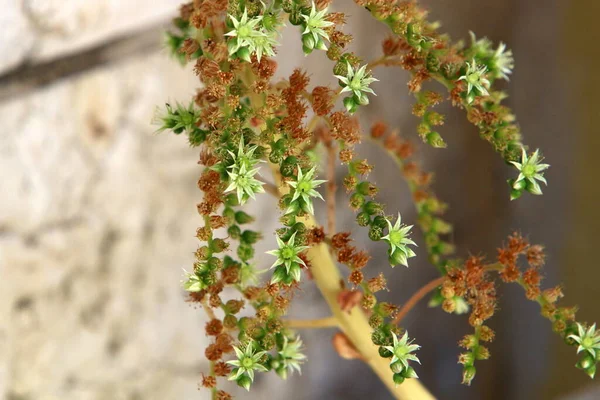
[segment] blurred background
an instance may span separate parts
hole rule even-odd
[[[201,224],[195,205],[199,201],[197,151],[189,148],[184,138],[155,133],[150,123],[155,106],[168,101],[187,101],[199,83],[193,73],[170,59],[161,45],[162,33],[181,2],[177,0],[0,0],[0,359],[0,398],[11,400],[125,400],[207,399],[207,392],[198,390],[207,342],[202,311],[189,306],[180,287],[181,269],[192,266],[195,228]],[[519,229],[533,242],[547,246],[546,286],[562,283],[567,295],[563,303],[580,305],[579,321],[600,321],[598,285],[600,275],[595,256],[600,235],[600,171],[597,154],[600,138],[597,126],[600,48],[600,3],[594,0],[563,1],[431,0],[423,2],[454,38],[468,39],[468,30],[508,44],[516,57],[516,69],[506,88],[530,148],[541,148],[552,167],[546,175],[550,183],[543,197],[527,196],[510,203],[505,180],[513,173],[479,136],[460,111],[446,106],[447,122],[441,131],[450,146],[442,151],[420,145],[419,158],[426,168],[436,171],[435,190],[449,204],[448,219],[456,224],[453,239],[460,255],[494,253],[508,234]],[[465,317],[449,315],[421,304],[405,320],[405,326],[423,347],[419,354],[424,366],[417,369],[422,381],[439,399],[599,399],[600,388],[574,367],[576,360],[573,348],[565,346],[518,287],[502,287],[499,311],[490,322],[498,337],[491,345],[492,359],[479,363],[473,387],[461,386],[457,341],[470,330]],[[341,360],[330,345],[333,330],[301,331],[309,359],[301,374],[281,383],[275,376],[260,377],[249,395],[231,386],[231,392],[247,399],[391,399],[379,380],[361,362]],[[381,117],[417,142],[404,71],[378,69],[377,97],[364,114],[364,127]],[[384,266],[392,283],[388,300],[401,303],[437,274],[420,256],[408,270],[397,268],[391,273],[380,248],[372,244],[344,207],[339,208],[340,229],[350,229],[363,246],[378,252],[368,267],[373,276]],[[397,177],[393,162],[366,143],[361,151],[377,166],[372,178],[382,187],[381,198],[390,213],[402,211],[404,221],[414,221],[414,211],[404,183]],[[366,60],[376,57],[387,30],[349,0],[336,0],[334,9],[349,13],[354,50]],[[301,55],[297,29],[286,29],[278,75],[285,76],[298,64],[310,72],[314,84],[333,83],[330,62],[321,54]],[[290,313],[295,317],[326,316],[328,312],[317,291],[305,282],[302,297]],[[268,233],[277,223],[268,199],[252,211],[263,216],[260,225]],[[261,265],[268,266],[267,256],[258,256]]]

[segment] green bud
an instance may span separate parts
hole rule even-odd
[[[254,254],[254,248],[250,245],[245,243],[241,243],[238,247],[237,252],[238,257],[243,261],[248,261],[253,258]]]
[[[294,176],[294,172],[296,167],[298,163],[298,159],[294,156],[288,156],[281,164],[280,171],[283,177],[290,177]]]
[[[465,366],[463,369],[463,378],[462,383],[466,385],[470,385],[476,374],[476,369],[474,366],[470,365],[471,366]]]
[[[379,354],[382,358],[389,358],[393,356],[393,353],[387,349],[383,346],[380,346],[378,350]]]
[[[404,369],[404,365],[399,361],[397,361],[391,364],[390,365],[391,370],[396,374],[400,374]]]
[[[360,208],[364,205],[365,201],[365,200],[364,196],[359,193],[355,192],[350,197],[349,203],[351,208],[356,210]]]
[[[223,211],[223,212],[222,216],[230,221],[234,221],[235,219],[235,212],[232,208],[228,207],[226,207]]]
[[[428,133],[427,132],[426,139],[427,143],[436,148],[445,148],[448,146],[447,145],[441,136],[438,132],[433,131]]]
[[[365,196],[374,196],[377,192],[377,188],[371,183],[367,181],[363,181],[358,184],[356,188],[357,192]]]
[[[394,383],[397,385],[398,385],[402,384],[405,380],[405,378],[402,374],[398,373],[394,373],[393,378]]]
[[[372,201],[370,201],[365,204],[363,208],[365,212],[369,213],[370,215],[381,214],[383,211],[383,206],[379,203]]]
[[[418,376],[413,368],[409,366],[409,367],[405,369],[402,373],[402,375],[406,378],[418,378]]]
[[[352,114],[356,112],[358,108],[358,105],[356,101],[354,96],[350,96],[352,97],[348,97],[344,98],[343,102],[346,109],[350,114]]]
[[[388,340],[388,335],[385,331],[380,328],[374,330],[371,335],[371,339],[374,344],[379,346],[383,346],[387,344]]]
[[[369,230],[368,237],[373,241],[377,241],[381,240],[381,237],[383,237],[383,229],[378,226],[374,226],[372,225]]]
[[[219,258],[215,257],[210,257],[212,258],[209,258],[206,264],[208,269],[213,271],[216,270],[220,269],[222,266],[222,262]]]
[[[238,58],[247,62],[251,62],[251,53],[248,47],[241,47],[236,53],[236,55]]]
[[[242,242],[248,244],[255,244],[262,236],[259,232],[251,231],[252,230],[247,230],[242,233],[241,238]]]
[[[586,352],[582,358],[580,359],[576,365],[577,368],[584,370],[586,370],[592,366],[595,365],[595,360],[593,356]]]
[[[235,220],[239,225],[243,224],[250,223],[254,221],[254,218],[248,214],[243,211],[237,211],[235,214]]]
[[[385,217],[381,215],[377,215],[373,220],[373,226],[377,226],[383,229],[386,228],[387,228],[387,221]]]
[[[368,226],[371,222],[371,220],[369,214],[365,212],[362,212],[357,215],[356,219],[359,226]]]
[[[250,387],[252,383],[252,381],[248,375],[244,374],[240,376],[236,381],[239,386],[245,388],[248,392],[250,389]]]
[[[302,36],[303,49],[304,48],[308,49],[311,51],[315,48],[316,44],[316,43],[312,34],[306,34]]]

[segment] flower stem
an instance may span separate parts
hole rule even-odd
[[[336,318],[332,316],[324,318],[305,320],[286,320],[285,323],[286,327],[295,329],[310,328],[325,328],[336,327],[338,326],[338,322]]]

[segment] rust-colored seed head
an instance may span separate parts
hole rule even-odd
[[[212,319],[207,323],[205,328],[207,335],[212,336],[216,336],[221,333],[223,329],[223,325],[221,320],[216,319]]]
[[[202,380],[202,386],[210,389],[216,387],[216,378],[213,376],[207,376],[203,375]]]

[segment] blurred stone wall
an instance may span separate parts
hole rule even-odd
[[[198,83],[190,69],[183,69],[159,48],[161,28],[177,7],[180,0],[130,1],[104,0],[0,0],[0,116],[4,132],[0,136],[0,393],[7,400],[203,399],[208,393],[196,389],[204,363],[203,313],[187,305],[180,284],[182,268],[190,268],[196,244],[194,230],[200,223],[194,205],[199,202],[197,152],[188,148],[183,138],[154,134],[150,121],[156,104],[190,98]],[[508,169],[457,110],[444,109],[449,118],[442,131],[450,146],[446,151],[419,146],[425,166],[436,171],[435,191],[450,204],[449,217],[456,225],[454,240],[462,257],[470,252],[491,254],[511,230],[520,229],[534,241],[545,243],[549,250],[548,285],[562,281],[559,265],[565,254],[564,242],[573,188],[571,164],[574,154],[571,137],[565,133],[572,119],[559,50],[549,52],[562,40],[559,1],[534,2],[479,0],[464,0],[449,2],[429,1],[432,13],[454,37],[468,38],[468,29],[508,43],[515,53],[518,68],[507,87],[528,143],[543,150],[553,167],[548,174],[551,185],[542,199],[527,197],[514,204],[506,201]],[[550,399],[585,382],[578,377],[570,384],[546,385],[549,361],[557,362],[554,347],[560,345],[533,304],[527,303],[518,287],[502,291],[501,310],[492,322],[499,338],[491,347],[492,361],[480,362],[474,388],[462,387],[455,343],[470,330],[465,320],[420,305],[406,320],[406,327],[424,348],[419,354],[425,365],[418,371],[424,382],[439,398],[490,399]],[[310,358],[301,375],[284,383],[272,376],[260,377],[247,398],[330,399],[390,398],[381,384],[359,361],[341,361],[330,346],[331,330],[301,332]],[[378,95],[362,120],[365,125],[384,117],[407,137],[416,138],[404,72],[380,69]],[[401,211],[407,221],[415,217],[405,185],[394,176],[394,163],[366,144],[363,153],[378,166],[372,177],[383,188],[381,195],[390,213]],[[384,256],[376,256],[371,264],[370,273],[385,268],[392,284],[391,301],[402,302],[437,273],[422,258],[407,270],[388,270]],[[352,47],[367,60],[378,55],[386,29],[348,1],[337,8],[348,11],[356,40]],[[308,69],[314,82],[334,84],[329,63],[321,53],[284,57],[277,73],[285,77],[299,64]],[[315,288],[305,283],[302,300],[290,312],[296,317],[325,316],[328,312]],[[353,226],[351,215],[340,208],[340,229],[350,229],[363,245],[382,255],[382,247],[368,241],[364,231]],[[298,48],[297,31],[289,26],[282,41],[284,53]],[[253,210],[262,218],[263,229],[272,230],[275,218],[266,207]],[[572,354],[565,354],[568,367],[576,361]],[[339,192],[339,204],[345,203],[344,192]]]

